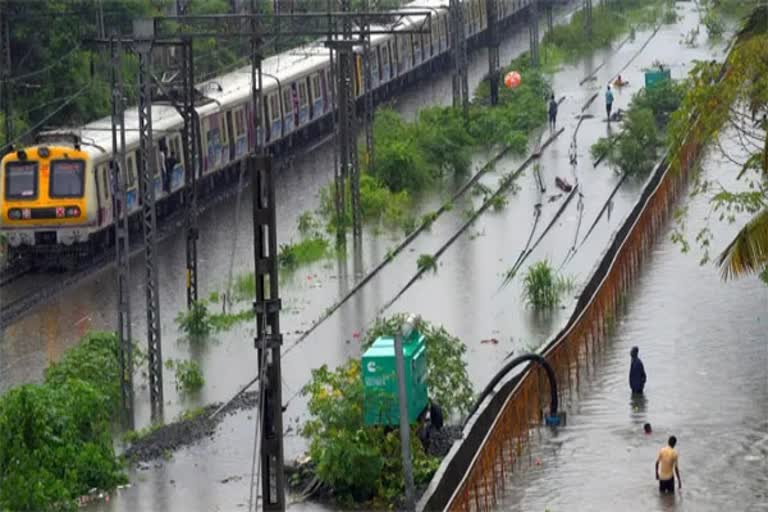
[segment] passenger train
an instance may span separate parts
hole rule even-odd
[[[5,236],[12,255],[37,254],[86,254],[110,244],[113,235],[112,186],[108,169],[111,156],[111,120],[105,118],[75,129],[58,137],[53,133],[46,135],[46,141],[6,154],[0,167],[0,232]],[[198,107],[203,153],[199,179],[203,188],[231,176],[258,138],[275,154],[330,127],[334,110],[328,49],[317,43],[272,56],[263,61],[262,124],[254,130],[250,66],[205,82],[196,87],[210,100]],[[438,61],[449,55],[449,23],[445,0],[417,0],[400,11],[432,10],[430,34],[372,35],[372,92],[378,96],[388,94],[404,83],[435,68]],[[186,170],[181,145],[182,119],[171,106],[154,105],[152,109],[153,135],[157,161],[154,188],[159,217],[180,205]],[[137,156],[139,141],[137,108],[125,111],[127,155],[127,207],[132,220],[137,220],[140,203],[137,169]],[[486,0],[464,0],[468,5],[465,32],[471,43],[486,29]],[[502,28],[532,0],[499,0],[499,20]],[[395,30],[405,30],[423,24],[423,16],[411,15],[401,19]],[[363,94],[362,59],[358,52],[354,88],[358,98]],[[175,159],[166,158],[173,152]]]

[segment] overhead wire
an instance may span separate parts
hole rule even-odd
[[[64,101],[60,106],[51,112],[38,122],[23,133],[15,138],[10,142],[0,148],[0,153],[4,153],[14,145],[33,133],[44,125],[47,121],[51,119],[68,106],[76,99],[86,92],[92,85],[91,81],[89,83]]]
[[[50,64],[39,69],[25,73],[7,77],[0,79],[0,82],[7,83],[13,83],[37,76],[46,72],[61,64],[61,61],[66,59],[82,48],[81,44],[79,42],[78,44],[62,56],[57,58]]]

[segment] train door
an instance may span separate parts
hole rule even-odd
[[[422,49],[421,38],[419,34],[413,34],[407,38],[411,40],[412,50],[413,48],[411,64],[414,67],[418,66],[422,60]]]
[[[385,44],[380,46],[379,50],[381,57],[381,82],[388,82],[391,78],[391,69],[389,59],[389,42],[385,42]]]
[[[284,136],[294,130],[294,118],[293,111],[292,92],[290,86],[285,86],[281,89],[282,101],[283,127],[283,134]]]
[[[268,102],[267,104],[268,108],[267,117],[270,121],[267,136],[269,141],[273,141],[279,139],[282,135],[282,124],[279,99],[279,92],[275,92],[268,95]]]
[[[234,135],[233,124],[232,111],[226,111],[226,129],[228,133]],[[229,161],[233,160],[235,156],[235,137],[229,137]]]
[[[322,110],[323,114],[328,113],[330,107],[329,92],[327,82],[327,70],[324,70],[319,73],[319,79],[321,91],[322,99]]]
[[[309,79],[311,83],[312,113],[312,119],[320,118],[324,110],[324,98],[323,89],[321,85],[321,74],[316,73]]]
[[[307,83],[308,77],[299,81],[297,86],[298,92],[298,126],[302,126],[310,120],[310,106]],[[295,83],[293,87],[297,87]]]
[[[371,87],[374,88],[378,87],[380,80],[379,70],[380,68],[378,47],[372,47],[369,52],[370,63],[371,69]]]

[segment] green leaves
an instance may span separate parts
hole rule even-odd
[[[314,463],[317,477],[332,488],[334,497],[341,505],[349,506],[353,504],[373,500],[376,509],[393,503],[402,496],[404,489],[399,433],[396,429],[364,426],[363,409],[364,392],[361,374],[360,360],[351,360],[332,371],[325,365],[312,371],[312,379],[302,390],[303,394],[309,397],[308,408],[311,418],[302,426],[302,435],[310,440],[310,455]],[[413,426],[411,450],[414,466],[414,478],[417,485],[429,481],[439,465],[439,459],[426,455]],[[428,337],[428,358],[432,357],[433,349]],[[434,357],[440,357],[439,351]],[[389,323],[395,322],[394,317]]]
[[[441,326],[436,326],[422,319],[416,324],[416,329],[425,336],[427,351],[427,381],[430,397],[443,408],[446,416],[463,413],[469,410],[473,400],[473,388],[467,372],[464,356],[467,346],[458,338],[450,334]],[[363,351],[369,346],[380,336],[391,335],[401,328],[408,315],[404,314],[398,314],[385,318],[377,318],[373,325],[368,329],[363,345]]]
[[[193,360],[175,360],[166,360],[165,367],[174,371],[176,388],[183,393],[192,393],[198,391],[206,383],[202,371],[198,363]]]
[[[112,333],[91,333],[76,347],[68,351],[59,363],[52,365],[46,372],[44,385],[22,385],[11,390],[0,398],[0,510],[76,510],[75,499],[93,488],[109,489],[125,480],[113,450],[109,423],[119,403],[119,374],[116,339]]]
[[[527,271],[523,281],[523,296],[530,305],[537,309],[546,309],[551,308],[560,303],[561,294],[572,291],[576,287],[575,279],[571,276],[566,276],[558,275],[550,264],[548,260],[541,260],[530,266]],[[507,279],[511,280],[514,276],[507,275]]]

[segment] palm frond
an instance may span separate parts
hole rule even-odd
[[[745,225],[718,258],[718,263],[723,279],[726,280],[747,274],[762,271],[768,263],[768,207],[760,212]]]
[[[761,6],[757,6],[746,18],[741,28],[737,34],[737,41],[743,41],[755,35],[766,33],[768,29],[768,6],[763,5]]]

